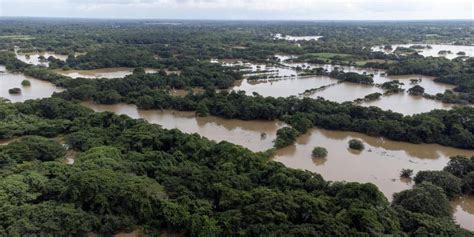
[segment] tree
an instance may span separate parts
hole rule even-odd
[[[349,148],[356,150],[363,150],[364,148],[364,143],[363,145],[362,141],[355,139],[351,139],[349,142]]]
[[[275,141],[274,142],[274,146],[277,148],[281,148],[289,145],[293,143],[296,139],[299,134],[299,133],[296,129],[289,127],[285,127],[277,130],[277,137]]]
[[[196,109],[196,115],[200,117],[204,117],[208,115],[209,114],[209,110],[205,102],[203,101],[202,101],[198,103]]]
[[[28,80],[23,80],[21,83],[21,84],[23,87],[27,87],[31,86],[31,82]]]
[[[463,194],[467,195],[471,195],[474,194],[474,171],[472,171],[469,173],[463,178],[462,183],[462,190]]]
[[[322,158],[326,157],[328,153],[326,148],[321,147],[314,147],[312,151],[312,156],[316,158]]]
[[[415,186],[414,188],[409,190],[405,190],[399,193],[394,193],[392,204],[398,206],[400,206],[407,210],[414,212],[421,213],[425,213],[433,216],[440,217],[451,217],[451,208],[448,199],[442,189],[430,183],[425,182]]]
[[[402,169],[400,175],[400,177],[407,178],[411,178],[411,177],[413,174],[413,170],[409,169]]]
[[[443,189],[448,197],[451,198],[461,194],[461,188],[462,184],[462,180],[449,173],[445,171],[419,171],[415,177],[414,180],[416,184],[420,184],[424,182],[429,182]]]
[[[44,137],[36,136],[28,136],[13,142],[4,147],[0,151],[8,155],[13,159],[18,162],[37,160],[44,161],[50,161],[64,156],[66,152],[65,148],[60,144],[55,141],[48,139]]]
[[[141,109],[151,109],[155,107],[155,105],[153,97],[146,95],[142,96],[140,96],[137,100],[137,107]]]
[[[144,68],[142,67],[138,67],[133,69],[133,74],[144,74],[146,73]]]
[[[21,94],[21,92],[22,92],[20,88],[12,88],[7,91],[11,94]]]
[[[424,88],[418,85],[416,85],[412,87],[408,90],[408,93],[411,95],[420,96],[418,95],[423,95],[425,90]]]
[[[452,156],[454,157],[450,157],[450,160],[443,170],[452,174],[457,177],[462,178],[469,174],[470,172],[474,171],[474,157],[469,158],[462,156]]]

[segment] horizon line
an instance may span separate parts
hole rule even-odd
[[[172,21],[281,21],[304,22],[324,22],[333,21],[356,22],[365,22],[369,21],[376,22],[406,22],[413,21],[411,22],[434,21],[474,21],[474,19],[456,19],[452,18],[448,19],[399,19],[395,20],[389,19],[239,19],[201,18],[128,18],[106,17],[78,17],[56,16],[0,16],[0,18],[34,18],[51,19],[88,20],[127,20],[144,21],[148,20],[161,21],[165,20]]]

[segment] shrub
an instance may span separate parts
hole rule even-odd
[[[407,178],[411,178],[411,177],[413,174],[413,170],[409,169],[402,169],[400,175],[400,177]]]
[[[21,83],[22,86],[25,87],[31,86],[31,82],[28,80],[23,80]]]
[[[424,183],[416,186],[412,189],[403,191],[399,193],[394,194],[393,199],[393,205],[398,205],[410,211],[420,213],[425,213],[433,216],[442,217],[447,217],[451,216],[451,209],[450,204],[445,194],[442,189],[430,183]]]
[[[364,144],[359,140],[355,139],[351,139],[349,142],[349,148],[356,150],[363,150],[364,148]]]
[[[328,153],[327,149],[326,149],[323,147],[314,147],[313,151],[312,152],[312,156],[316,158],[322,158],[326,157]]]
[[[461,194],[462,180],[448,172],[444,171],[419,171],[415,177],[414,180],[416,184],[420,184],[424,182],[429,182],[441,188],[445,191],[446,195],[451,198]]]
[[[21,94],[21,89],[19,88],[12,88],[7,91],[11,94]]]
[[[296,129],[289,127],[286,127],[278,129],[277,134],[277,138],[276,138],[274,146],[277,148],[281,148],[289,145],[293,143],[296,139],[299,134],[299,133]]]

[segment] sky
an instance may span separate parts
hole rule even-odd
[[[0,0],[0,16],[49,17],[99,18],[150,19],[216,19],[239,20],[414,20],[437,19],[469,19],[474,20],[474,0],[94,0]]]

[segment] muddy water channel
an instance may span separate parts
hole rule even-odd
[[[450,45],[432,44],[428,44],[431,47],[427,47],[426,48],[427,44],[395,44],[397,45],[392,45],[392,50],[384,50],[384,46],[380,46],[372,47],[372,51],[378,51],[388,53],[392,53],[399,47],[409,48],[415,45],[419,46],[421,45],[426,47],[422,49],[416,49],[417,53],[426,57],[445,57],[451,59],[461,56],[474,57],[474,46],[458,45]],[[440,51],[447,51],[447,53],[440,53]],[[464,52],[464,55],[458,54],[460,52]]]
[[[398,80],[404,84],[403,88],[407,90],[415,85],[411,80],[416,79],[416,84],[421,86],[425,89],[425,93],[431,94],[442,93],[446,90],[452,90],[455,86],[435,82],[433,77],[418,75],[387,76],[383,70],[375,70],[350,66],[327,65],[283,62],[288,56],[276,56],[282,60],[282,66],[252,65],[245,65],[251,73],[247,73],[247,78],[236,82],[232,90],[236,91],[240,90],[244,91],[249,95],[255,92],[264,96],[280,97],[297,96],[305,96],[313,98],[322,97],[328,100],[338,102],[353,101],[372,93],[384,93],[382,89],[373,85],[365,85],[347,82],[341,83],[336,79],[325,76],[299,76],[295,68],[299,66],[303,68],[323,68],[330,72],[337,68],[346,72],[355,72],[361,74],[373,74],[374,84],[381,84],[389,81]],[[421,96],[412,96],[405,92],[392,95],[386,95],[375,101],[362,102],[361,105],[366,106],[376,106],[386,110],[390,110],[408,115],[430,111],[434,109],[451,109],[453,105],[434,100],[427,99]],[[304,93],[307,89],[319,88],[323,86],[326,88],[309,93]],[[256,75],[265,76],[265,79],[252,79],[251,77]]]
[[[7,72],[4,66],[0,65],[0,97],[6,98],[13,102],[21,102],[30,99],[34,99],[50,97],[54,92],[61,92],[63,89],[55,87],[55,86],[48,82],[29,77],[19,73],[13,73]],[[8,90],[12,88],[21,88],[21,94],[9,94]],[[29,80],[31,84],[30,86],[22,86],[21,83],[24,80]]]
[[[16,53],[16,57],[21,61],[26,62],[24,63],[35,65],[47,67],[49,66],[49,63],[47,59],[50,57],[53,57],[62,61],[66,61],[66,60],[68,56],[66,55],[57,54],[53,52],[47,52],[49,51],[45,52],[41,52],[21,53]],[[40,59],[41,55],[45,59]]]
[[[327,181],[372,182],[390,199],[393,193],[410,188],[413,183],[399,178],[399,173],[402,168],[409,168],[415,171],[424,170],[440,170],[447,164],[449,156],[457,155],[474,156],[474,150],[465,150],[430,144],[413,144],[393,141],[352,132],[332,131],[315,128],[298,138],[295,144],[277,151],[274,160],[282,163],[289,167],[313,171],[321,174]],[[134,118],[141,118],[169,129],[175,128],[187,133],[196,133],[215,141],[226,141],[246,147],[253,151],[261,151],[271,148],[276,135],[277,130],[286,124],[276,121],[253,121],[231,120],[211,116],[202,118],[194,116],[193,112],[186,112],[151,110],[138,110],[135,105],[124,104],[106,105],[99,105],[89,102],[83,102],[82,104],[96,111],[109,111],[119,114],[124,114]],[[19,87],[22,80],[27,77],[20,74],[12,74],[5,72],[0,75],[0,96],[15,101],[22,101],[26,98],[30,99],[48,97],[55,91],[61,90],[49,83],[35,84],[36,80],[30,78],[32,85],[30,90],[24,90],[20,98],[7,92],[9,87]],[[473,222],[474,214],[474,198],[463,198],[452,202],[455,218],[463,227],[474,230]],[[359,139],[365,143],[365,150],[358,152],[348,149],[347,141],[353,138]],[[328,156],[324,159],[313,159],[310,152],[316,146],[325,147],[328,151]],[[1,144],[9,141],[0,141]]]
[[[56,70],[54,71],[58,73],[73,78],[87,78],[91,79],[104,78],[110,78],[108,79],[117,78],[122,78],[133,73],[133,68],[119,67],[116,68],[108,68],[89,70],[69,70],[65,71],[61,70]],[[147,73],[153,73],[157,72],[157,70],[148,68],[144,70]]]
[[[216,141],[226,141],[246,147],[253,151],[263,151],[269,149],[273,146],[273,141],[276,137],[276,131],[285,125],[281,122],[267,121],[246,121],[234,119],[224,119],[212,116],[202,117],[196,117],[193,112],[183,112],[166,110],[162,111],[158,110],[140,110],[134,105],[126,104],[104,105],[98,105],[91,102],[81,103],[97,112],[109,111],[118,114],[124,114],[134,118],[141,118],[146,120],[151,123],[161,124],[163,128],[172,129],[178,129],[186,133],[197,133],[200,135]]]

